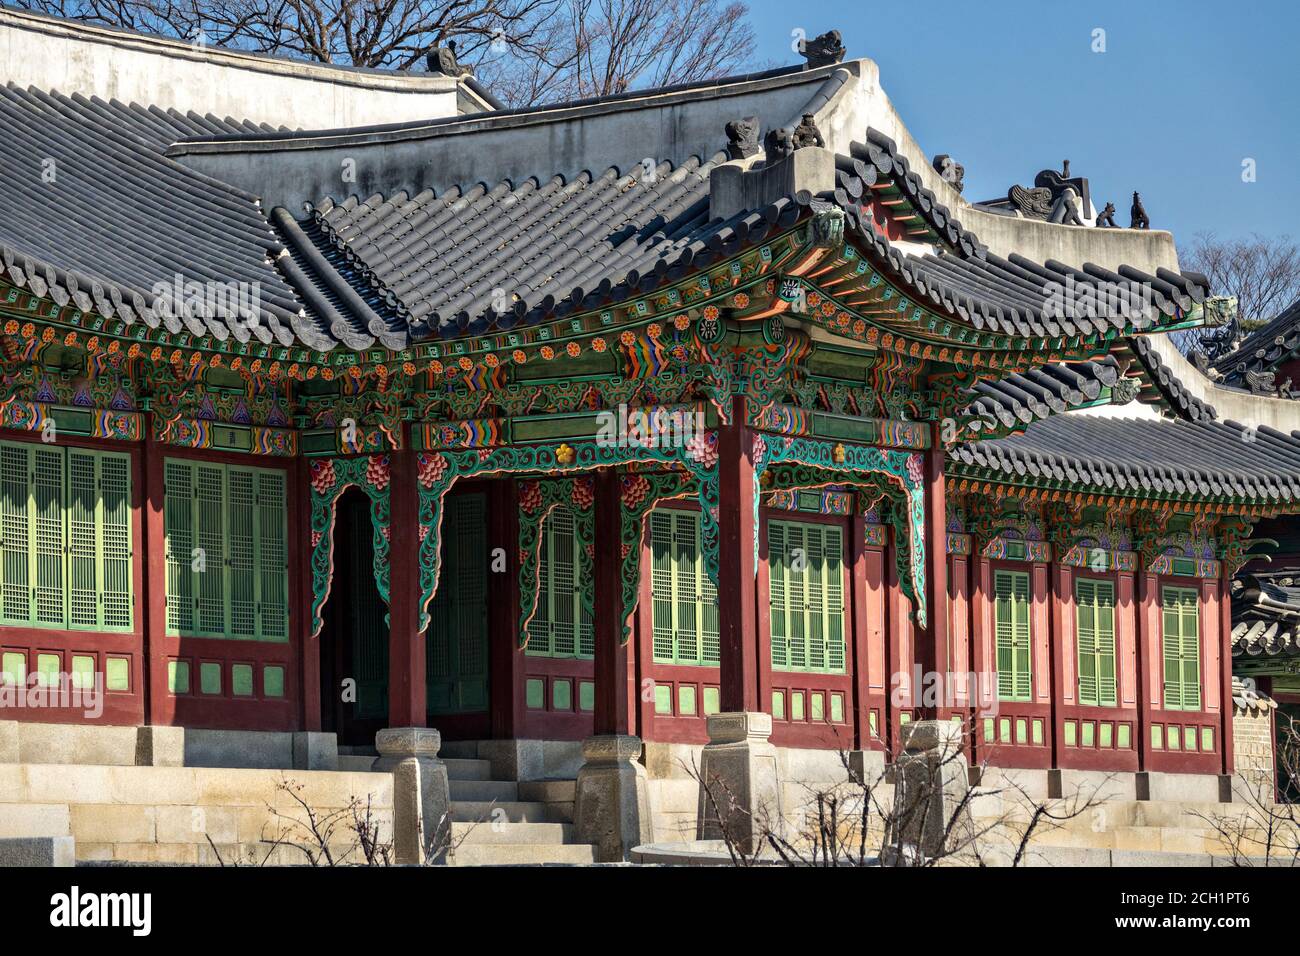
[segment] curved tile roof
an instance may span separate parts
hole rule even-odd
[[[651,275],[660,278],[673,266],[760,227],[764,234],[777,217],[765,218],[763,212],[746,213],[729,222],[710,221],[708,173],[727,158],[722,151],[704,162],[697,157],[675,168],[669,163],[631,165],[626,173],[611,167],[598,176],[587,173],[530,178],[520,183],[476,184],[435,195],[433,191],[322,201],[311,208],[311,217],[325,238],[406,323],[414,340],[433,334],[449,337],[493,326],[503,327],[580,307],[590,294],[603,299],[629,293]]]
[[[465,184],[436,196],[432,191],[318,200],[301,221],[282,208],[265,214],[254,197],[164,156],[167,144],[201,135],[246,135],[267,131],[250,123],[11,88],[0,90],[0,165],[8,175],[0,195],[0,274],[37,294],[112,318],[201,335],[310,347],[364,349],[376,342],[395,350],[431,336],[452,337],[557,317],[646,293],[793,226],[828,201],[838,203],[869,258],[914,300],[983,331],[1021,338],[1108,334],[1152,325],[1112,310],[1094,318],[1055,318],[1045,311],[1053,283],[1110,279],[1150,283],[1167,315],[1201,301],[1205,291],[1201,276],[1120,272],[991,256],[931,193],[889,139],[872,130],[837,161],[836,188],[818,197],[802,191],[722,221],[709,215],[709,176],[726,154],[592,171],[545,171],[521,181]],[[175,315],[155,307],[155,285],[185,282],[256,284],[260,294],[256,316],[205,314],[202,304]],[[893,244],[876,230],[874,195],[945,251],[920,256],[909,243]],[[46,159],[54,159],[58,183],[42,183],[37,173]]]
[[[1119,363],[1113,356],[1107,356],[1094,362],[1054,363],[998,380],[981,382],[971,389],[972,401],[963,411],[967,429],[978,435],[983,432],[996,433],[1021,429],[1030,424],[1067,411],[1094,403],[1101,397],[1102,389],[1113,386],[1120,377]]]
[[[1155,348],[1142,337],[1134,337],[1129,340],[1129,348],[1145,369],[1149,380],[1172,409],[1181,416],[1192,420],[1213,421],[1219,416],[1215,407],[1198,398],[1161,359]]]
[[[1213,367],[1224,375],[1227,380],[1234,384],[1239,384],[1247,371],[1270,370],[1293,355],[1300,347],[1300,300],[1297,300],[1263,326],[1246,337],[1236,349],[1214,362]]]
[[[1294,570],[1276,573],[1243,574],[1232,581],[1232,653],[1235,658],[1284,655],[1291,656],[1300,655],[1300,578]]]
[[[1265,504],[1300,504],[1300,433],[1285,434],[1263,426],[1253,430],[1233,422],[1117,418],[1077,414],[1055,416],[1031,425],[1021,434],[956,446],[949,454],[950,474],[1061,488],[1089,487],[1104,493],[1242,501]]]
[[[264,129],[236,121],[18,88],[11,84],[0,89],[0,169],[4,170],[5,188],[0,189],[0,276],[62,306],[72,303],[81,310],[179,332],[291,344],[314,333],[295,291],[272,265],[284,249],[265,221],[254,197],[187,168],[163,156],[165,145],[187,135]],[[261,310],[255,315],[223,316],[181,302],[178,309],[155,309],[158,283],[173,289],[178,277],[183,282],[256,285]]]

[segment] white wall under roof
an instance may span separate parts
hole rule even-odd
[[[462,82],[450,77],[329,67],[212,48],[0,8],[0,81],[27,87],[111,99],[294,128],[324,128],[430,119],[479,110],[487,105]]]

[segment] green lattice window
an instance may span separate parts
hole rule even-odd
[[[843,531],[832,525],[771,520],[767,526],[772,666],[777,670],[840,673],[845,672]]]
[[[1075,585],[1078,662],[1078,685],[1079,703],[1083,705],[1115,707],[1117,700],[1114,614],[1115,604],[1115,588],[1113,582],[1079,577]]]
[[[131,503],[130,458],[125,454],[29,443],[0,443],[0,623],[101,631],[128,631],[132,628]]]
[[[701,548],[700,518],[697,513],[670,509],[659,509],[652,512],[649,519],[652,557],[652,640],[654,661],[660,663],[706,666],[716,666],[719,661],[719,627],[716,589],[707,576]]]
[[[591,581],[581,580],[579,550],[582,546],[578,536],[573,513],[567,509],[557,507],[546,519],[540,540],[539,591],[536,612],[528,627],[527,653],[536,656],[589,659],[594,656],[593,622],[583,600],[584,593],[593,586]]]
[[[164,463],[164,521],[167,580],[167,628],[171,634],[273,641],[288,640],[286,479],[283,471],[168,459]]]
[[[1164,683],[1164,707],[1169,710],[1201,710],[1199,607],[1197,590],[1189,588],[1164,587],[1162,591]]]
[[[1030,586],[1028,574],[1024,572],[999,570],[994,572],[995,628],[999,700],[1024,702],[1032,700],[1030,612]]]

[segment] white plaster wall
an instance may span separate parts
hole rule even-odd
[[[0,81],[61,92],[137,103],[289,127],[312,129],[430,119],[455,115],[477,97],[455,78],[329,67],[211,48],[35,15],[5,8],[0,10]]]

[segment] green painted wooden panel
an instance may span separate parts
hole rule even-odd
[[[231,690],[233,696],[252,696],[254,692],[253,666],[249,664],[236,663],[231,665]]]
[[[168,662],[168,689],[170,693],[178,695],[188,694],[190,690],[190,667],[188,661],[178,661],[174,660]]]
[[[526,682],[526,706],[531,709],[542,709],[545,705],[545,684],[544,680],[537,678],[529,678]]]
[[[595,699],[595,687],[594,682],[588,681],[581,681],[579,684],[579,709],[583,711],[594,711]]]
[[[256,556],[258,636],[265,640],[282,641],[288,640],[289,610],[287,595],[289,562],[287,543],[287,498],[285,473],[278,471],[264,470],[256,472],[256,506],[257,546]]]
[[[194,573],[192,569],[194,542],[193,509],[193,470],[190,463],[167,459],[164,463],[164,534],[167,572],[166,581],[167,624],[169,632],[176,634],[188,634],[194,631]]]
[[[552,709],[558,711],[572,711],[572,681],[568,679],[554,679],[552,683]]]
[[[129,458],[124,454],[61,448],[29,443],[1,443],[0,448],[0,623],[75,629],[124,631],[131,629],[130,500]]]
[[[773,669],[830,673],[844,673],[846,659],[845,642],[843,576],[843,533],[839,527],[821,524],[772,521],[768,523],[768,574],[769,578],[771,650]]]
[[[575,517],[567,508],[556,508],[545,520],[540,543],[538,607],[529,626],[528,655],[548,657],[590,659],[594,656],[594,631],[592,619],[583,602],[584,589],[591,588],[592,582],[581,580],[578,549],[582,546],[578,538]]]
[[[106,658],[105,669],[105,686],[108,691],[119,692],[130,692],[130,662],[128,658],[110,656]]]
[[[673,509],[656,509],[650,515],[650,536],[652,555],[652,639],[655,662],[695,666],[716,666],[719,660],[720,642],[716,589],[707,576],[702,558],[699,514]]]
[[[95,682],[95,660],[94,656],[74,654],[71,658],[70,672],[71,684],[74,688],[85,690],[93,687]]]
[[[5,623],[30,623],[32,607],[29,578],[30,570],[29,449],[26,445],[4,443],[0,447],[0,562],[0,578],[3,582],[3,595],[0,608]]]
[[[1162,613],[1163,623],[1162,644],[1164,668],[1164,705],[1167,710],[1199,710],[1201,706],[1200,675],[1199,594],[1192,588],[1164,587],[1162,591]]]
[[[705,687],[703,691],[703,708],[705,716],[716,714],[720,712],[720,689],[716,687]]]
[[[430,622],[427,634],[427,690],[428,712],[432,714],[482,711],[488,708],[488,644],[487,589],[488,562],[485,494],[475,493],[452,496],[444,501],[441,578],[437,595],[430,606]]]
[[[99,472],[99,563],[100,627],[106,630],[129,630],[132,626],[133,580],[132,568],[130,459],[127,455],[101,452],[96,455]]]
[[[678,686],[678,716],[695,716],[697,708],[697,691],[694,685],[684,684]]]
[[[164,462],[164,532],[166,541],[169,632],[180,635],[275,641],[288,640],[288,607],[287,502],[284,472],[168,459]]]
[[[1078,578],[1075,587],[1076,610],[1079,701],[1084,706],[1116,706],[1115,630],[1114,625],[1115,590],[1112,582],[1086,578]]]
[[[276,665],[264,665],[263,670],[263,695],[269,698],[282,698],[285,694],[285,672],[283,667]]]
[[[68,573],[68,623],[73,628],[95,628],[100,622],[97,517],[98,504],[96,459],[94,453],[74,448],[68,455],[67,557]]]
[[[32,446],[33,545],[34,623],[55,626],[63,625],[66,619],[65,588],[66,531],[63,505],[65,494],[65,470],[63,449]]]
[[[201,662],[199,681],[201,694],[218,695],[222,693],[222,665],[217,662]]]
[[[1028,701],[1032,699],[1030,616],[1030,594],[1029,575],[1024,572],[999,570],[994,573],[995,627],[999,699],[1009,701]]]

